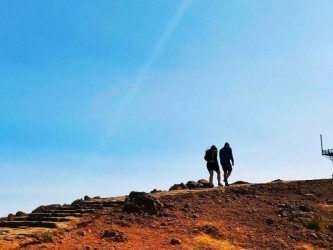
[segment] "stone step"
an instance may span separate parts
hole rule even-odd
[[[95,203],[89,202],[90,203],[86,202],[81,202],[83,203],[77,204],[75,206],[76,208],[85,209],[99,209],[103,208],[103,203],[99,202],[93,202]]]
[[[67,214],[71,215],[72,214],[79,214],[94,213],[95,211],[95,209],[70,209],[72,210],[67,209],[67,210],[58,209],[56,210],[48,210],[41,212],[34,212],[30,214],[52,214],[56,215],[61,214]]]
[[[107,202],[103,202],[103,207],[116,207],[124,204],[124,201],[105,201]]]
[[[78,211],[53,211],[55,212],[51,212],[52,216],[59,217],[59,216],[63,217],[70,216],[80,217],[86,212]]]
[[[15,221],[40,221],[57,222],[63,222],[70,221],[70,219],[63,217],[42,217],[44,218],[32,217],[27,216],[25,217],[13,217],[12,220]]]
[[[82,217],[82,213],[62,213],[58,212],[56,213],[33,213],[29,214],[29,217],[32,218],[39,218],[56,217]]]
[[[88,206],[95,208],[109,207],[113,207],[121,205],[125,204],[124,203],[124,201],[84,201],[79,204],[82,207],[90,207]]]
[[[75,206],[69,205],[64,205],[62,206],[57,208],[57,209],[68,210],[74,210],[77,208]]]
[[[27,227],[34,227],[51,228],[57,228],[57,224],[55,222],[41,221],[0,221],[0,227],[3,227],[16,228],[24,226]]]
[[[79,213],[83,214],[87,213],[91,213],[95,212],[95,209],[74,209],[70,210],[53,210],[47,211],[47,212],[55,214],[72,214]]]

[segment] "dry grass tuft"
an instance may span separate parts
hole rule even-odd
[[[204,234],[201,234],[195,237],[195,241],[201,245],[206,246],[208,246],[214,249],[215,250],[239,250],[243,249],[233,244],[226,240],[219,240],[212,237],[208,235]]]
[[[325,250],[322,248],[315,248],[308,244],[302,243],[298,245],[297,245],[295,249],[296,250]]]

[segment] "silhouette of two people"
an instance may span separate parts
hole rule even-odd
[[[207,162],[207,169],[209,173],[209,181],[212,188],[214,186],[213,182],[214,170],[217,174],[218,187],[219,186],[223,186],[221,182],[221,174],[217,157],[218,155],[218,151],[216,145],[211,145],[210,149],[206,150],[205,157],[204,157]],[[220,163],[222,167],[224,174],[224,180],[223,180],[226,186],[229,186],[228,179],[230,177],[232,170],[232,166],[234,166],[234,161],[233,157],[232,150],[229,143],[227,142],[226,142],[223,148],[220,149],[219,153]]]

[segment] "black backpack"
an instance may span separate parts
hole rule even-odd
[[[213,160],[213,150],[209,149],[205,151],[205,155],[204,158],[207,162]]]

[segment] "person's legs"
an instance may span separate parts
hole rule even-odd
[[[224,181],[226,181],[228,177],[228,171],[226,169],[224,172]]]
[[[232,167],[230,163],[230,161],[225,161],[227,162],[222,162],[222,166],[224,173],[224,178],[223,182],[224,181],[226,186],[229,186],[228,182],[228,178],[230,177],[232,171]]]
[[[208,170],[209,172],[210,177],[209,175],[209,181],[212,186],[213,184],[213,175],[214,171],[212,170]]]
[[[224,172],[224,181],[226,186],[229,186],[228,181],[229,176],[230,178],[231,173],[232,172],[227,170],[225,171]]]
[[[217,170],[217,175],[218,185],[222,185],[221,182],[221,174],[220,169],[218,172]]]

